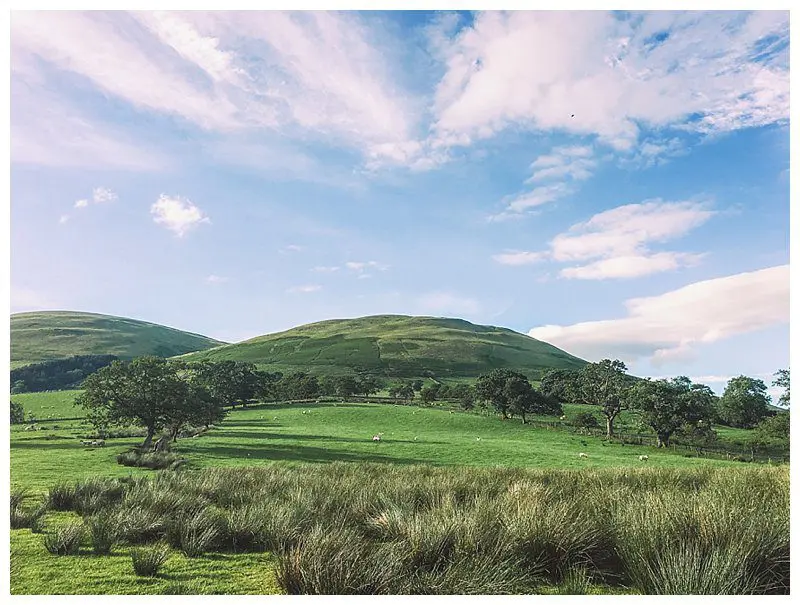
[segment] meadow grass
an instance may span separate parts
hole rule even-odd
[[[278,464],[257,468],[163,471],[148,478],[108,481],[98,488],[108,511],[115,513],[120,524],[142,522],[130,519],[134,510],[147,517],[148,533],[135,535],[136,546],[177,540],[182,555],[198,562],[233,553],[257,555],[268,549],[278,554],[275,576],[278,587],[288,594],[521,594],[610,591],[656,594],[787,594],[789,583],[789,468],[605,469],[568,470],[497,468],[446,468],[334,463],[297,466]],[[252,534],[251,541],[240,541],[241,525],[229,521],[242,513]],[[47,531],[46,539],[78,525],[70,521]],[[129,547],[131,534],[123,530],[117,550]],[[71,593],[87,588],[83,578],[75,577]],[[12,547],[19,551],[16,536],[28,530],[12,531]],[[187,539],[202,542],[186,553]],[[78,483],[75,493],[87,491]],[[191,590],[186,585],[169,590]]]
[[[173,449],[193,467],[252,466],[281,460],[294,463],[343,461],[412,464],[557,468],[596,468],[646,465],[652,467],[738,466],[743,463],[686,456],[679,452],[644,446],[623,445],[559,430],[521,424],[517,421],[431,408],[387,404],[328,403],[324,404],[265,404],[232,411],[221,425],[197,438],[181,438]],[[151,472],[147,469],[117,464],[117,457],[141,443],[141,437],[107,438],[105,447],[82,447],[79,441],[93,430],[81,421],[61,423],[58,430],[28,431],[17,425],[11,426],[11,485],[43,491],[63,479],[71,480],[93,476],[137,476]],[[384,432],[381,442],[372,442],[372,435]],[[642,453],[650,456],[646,464],[638,459]],[[578,458],[580,452],[588,454],[589,458]]]
[[[30,414],[35,418],[39,424],[47,425],[58,424],[52,419],[70,419],[86,417],[83,408],[73,405],[76,398],[83,390],[63,390],[61,391],[47,391],[43,392],[14,394],[10,396],[11,400],[22,405],[26,415],[26,421]]]

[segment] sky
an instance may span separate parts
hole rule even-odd
[[[455,317],[510,328],[556,345],[589,361],[619,357],[636,376],[689,376],[720,391],[729,377],[744,374],[767,381],[789,361],[789,12],[479,12],[262,13],[194,12],[13,12],[11,21],[11,311],[69,309],[138,318],[232,342],[318,320],[390,313]]]

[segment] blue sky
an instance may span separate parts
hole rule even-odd
[[[618,356],[639,376],[689,375],[719,390],[727,377],[743,373],[769,380],[789,357],[789,128],[788,12],[529,13],[13,13],[11,22],[12,310],[73,309],[139,318],[234,341],[323,319],[389,313],[453,316],[528,333],[591,360]]]

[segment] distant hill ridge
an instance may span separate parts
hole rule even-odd
[[[147,355],[170,357],[225,344],[214,339],[149,322],[120,317],[91,313],[68,311],[43,311],[11,314],[11,366],[18,367],[31,363],[69,357],[75,355],[115,355],[124,359]]]
[[[498,367],[513,369],[535,378],[546,370],[555,368],[580,369],[586,362],[551,345],[506,328],[473,324],[462,319],[397,315],[378,315],[358,318],[326,320],[299,326],[286,331],[260,336],[242,342],[182,356],[189,360],[232,360],[247,361],[272,370],[287,371],[306,370],[321,374],[340,374],[354,372],[366,372],[385,376],[414,377],[433,376],[438,377],[471,378]]]

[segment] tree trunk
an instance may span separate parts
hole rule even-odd
[[[145,449],[149,448],[152,442],[153,437],[155,433],[155,426],[147,426],[147,434],[145,440],[140,448]]]
[[[521,415],[522,423],[523,424],[527,423],[526,422],[525,414],[524,411]]]
[[[657,436],[657,448],[665,447],[669,447],[670,434],[660,433]]]
[[[176,442],[177,441],[177,437],[180,427],[176,426],[177,427],[173,427],[173,428],[170,435],[172,442]]]
[[[607,438],[612,438],[613,436],[613,418],[609,416],[607,418]]]

